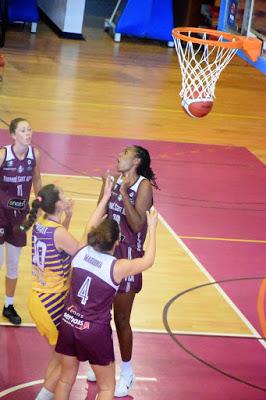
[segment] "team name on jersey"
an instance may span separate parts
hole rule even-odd
[[[94,258],[87,254],[84,256],[84,260],[94,266],[98,268],[101,268],[102,266],[102,262]]]
[[[113,210],[114,211],[118,212],[122,214],[125,214],[124,209],[124,208],[120,206],[116,203],[114,202],[110,202],[109,205],[109,209]]]
[[[13,183],[17,183],[30,182],[32,180],[32,176],[17,176],[13,177],[5,176],[4,174],[3,179],[4,182]]]

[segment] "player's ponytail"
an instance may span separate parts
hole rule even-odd
[[[149,151],[144,148],[140,146],[134,144],[134,148],[136,153],[136,157],[140,159],[140,163],[138,166],[136,171],[138,175],[141,175],[148,179],[151,183],[156,189],[160,189],[159,188],[156,181],[156,177],[151,167],[150,168],[151,161]]]
[[[117,222],[109,218],[107,218],[99,224],[96,228],[92,228],[87,237],[87,241],[88,245],[92,246],[96,251],[102,252],[106,252],[111,251],[115,243],[119,239],[120,231]]]
[[[38,210],[41,209],[48,214],[54,214],[56,207],[56,202],[60,200],[59,189],[53,184],[48,184],[41,189],[38,193],[38,195],[35,200],[33,200],[31,209],[25,222],[18,227],[22,231],[27,232],[35,222],[37,218]]]

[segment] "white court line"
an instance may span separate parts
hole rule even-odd
[[[233,332],[227,333],[223,332],[223,333],[216,332],[198,331],[172,330],[174,331],[170,331],[175,335],[180,335],[201,336],[211,336],[226,337],[230,337],[234,338],[235,337],[252,338],[256,338],[258,339],[262,337],[260,336],[253,337],[255,336],[251,334],[235,333],[231,333]],[[168,335],[168,333],[166,330],[146,329],[138,328],[136,328],[131,330],[135,333],[142,333],[159,334],[163,334]]]
[[[231,333],[233,332],[227,333],[223,332],[221,333],[217,332],[197,331],[193,331],[173,330],[175,331],[171,331],[174,335],[178,335],[201,336],[210,336],[227,337],[246,338],[259,339],[262,337],[260,336],[255,336],[251,334],[235,333]],[[161,329],[154,329],[136,328],[132,328],[132,331],[135,333],[159,334],[168,335],[168,331]],[[19,326],[21,327],[30,328],[36,328],[36,325],[33,323],[23,323]],[[10,326],[14,327],[14,325],[9,322],[3,323],[5,322],[0,322],[0,326]],[[112,326],[113,333],[117,331],[116,330],[114,326]]]
[[[199,269],[205,276],[210,282],[216,282],[212,276],[205,268],[189,249],[185,244],[177,235],[174,231],[168,224],[160,214],[159,219],[166,228],[174,238],[177,242],[184,250],[194,262]],[[259,333],[248,320],[245,316],[220,286],[219,284],[215,284],[216,289],[236,313],[253,334],[254,337],[261,337]],[[262,346],[266,349],[266,341],[263,339],[258,339]]]
[[[42,379],[41,380],[37,380],[29,382],[24,383],[16,386],[11,387],[0,392],[0,398],[1,398],[9,394],[22,389],[40,384],[41,384],[45,381]],[[137,382],[138,381],[153,382],[157,382],[157,378],[153,377],[136,377]],[[87,376],[85,375],[78,375],[76,379],[80,380],[87,379]],[[117,379],[120,377],[116,376],[116,380]]]

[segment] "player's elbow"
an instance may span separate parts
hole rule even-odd
[[[141,231],[143,227],[144,223],[140,222],[138,222],[133,224],[132,224],[131,228],[134,233],[137,233]]]

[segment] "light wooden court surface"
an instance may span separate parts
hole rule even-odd
[[[175,52],[157,43],[147,43],[139,41],[125,41],[116,45],[102,29],[85,29],[86,42],[59,39],[45,24],[40,23],[37,35],[31,35],[27,32],[8,32],[4,54],[6,65],[1,91],[1,117],[5,122],[21,115],[30,120],[35,131],[72,134],[162,140],[166,141],[245,146],[265,163],[265,128],[266,124],[265,101],[265,77],[236,57],[218,81],[214,111],[207,119],[195,120],[186,117],[181,109],[178,94],[180,87],[180,79]],[[208,280],[177,241],[176,236],[161,222],[158,231],[158,255],[155,268],[145,273],[144,291],[137,298],[133,314],[133,328],[162,330],[162,311],[165,303],[179,292]],[[192,322],[195,315],[199,316],[196,330],[248,334],[249,330],[221,296],[214,288],[208,288],[206,298],[200,301],[196,294],[191,295],[189,304],[177,305],[169,315],[173,329],[188,331],[195,329]],[[56,177],[57,181],[67,190],[69,186],[77,192],[84,193],[89,183],[89,193],[94,195],[87,200],[75,198],[77,206],[71,229],[77,237],[81,234],[81,227],[84,223],[84,216],[95,206],[100,184],[96,180]],[[26,306],[26,300],[30,285],[29,246],[24,252],[21,261],[21,273],[16,300],[25,322],[30,322]],[[3,272],[0,278],[1,295],[3,299]],[[44,182],[50,182],[50,177],[44,176]],[[179,267],[179,275],[175,275],[177,263]],[[202,306],[202,301],[207,302],[208,308]],[[217,318],[217,306],[220,312]]]

